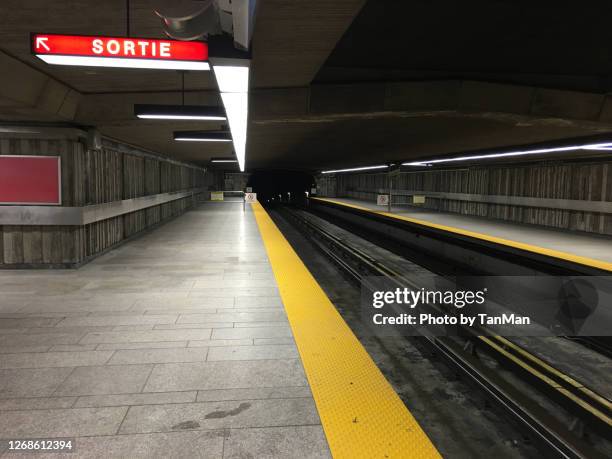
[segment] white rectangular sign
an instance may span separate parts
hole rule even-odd
[[[253,203],[257,201],[257,194],[255,193],[245,193],[245,202],[249,203]]]
[[[387,194],[378,194],[377,197],[377,205],[380,206],[387,206],[389,203],[389,195]]]

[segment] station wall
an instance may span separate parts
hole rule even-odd
[[[144,230],[150,228],[184,212],[201,197],[206,179],[204,170],[168,160],[110,140],[104,140],[101,149],[93,150],[77,139],[45,139],[1,138],[0,143],[0,155],[44,155],[61,157],[62,195],[61,210],[55,206],[19,206],[23,212],[15,217],[16,206],[0,205],[0,267],[8,268],[33,267],[74,267],[83,263]],[[10,211],[15,218],[30,218],[31,224],[13,225],[1,224],[11,220]],[[74,217],[63,222],[62,211],[71,211],[70,215],[89,215],[81,222],[74,223]],[[37,213],[45,215],[46,220],[37,221]]]
[[[392,179],[393,204],[410,206],[413,194],[426,196],[426,203],[418,207],[433,210],[485,217],[521,223],[578,231],[612,235],[612,162],[600,162],[588,163],[552,163],[511,166],[473,167],[458,169],[404,172]],[[319,177],[317,183],[319,196],[348,197],[375,202],[377,193],[388,193],[389,173],[361,173]]]

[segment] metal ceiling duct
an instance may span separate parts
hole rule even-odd
[[[161,20],[164,33],[173,39],[186,40],[206,39],[210,35],[217,35],[223,33],[233,36],[234,46],[238,49],[249,50],[253,28],[256,0],[157,0],[154,4],[154,11]]]
[[[164,33],[173,39],[182,40],[195,40],[204,38],[210,35],[218,34],[222,32],[219,14],[219,9],[215,0],[191,1],[185,0],[179,1],[175,0],[171,2],[165,1],[158,1],[154,12],[161,20]]]

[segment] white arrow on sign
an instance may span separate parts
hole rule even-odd
[[[50,47],[47,45],[48,37],[37,37],[36,40],[36,48],[39,49],[42,47],[43,47],[48,51],[50,51]]]

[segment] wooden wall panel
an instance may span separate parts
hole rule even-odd
[[[562,164],[537,164],[526,166],[511,166],[477,167],[457,170],[406,172],[394,180],[393,189],[460,193],[505,196],[514,196],[591,201],[612,201],[612,164],[604,161],[587,164],[568,163]],[[424,208],[544,226],[612,235],[612,215],[577,211],[474,202],[428,197]],[[335,177],[324,176],[316,180],[320,196],[344,196],[373,201],[378,193],[386,193],[388,189],[388,173],[372,174],[342,174]],[[409,197],[397,196],[393,199],[399,204],[407,204]]]
[[[202,170],[198,170],[146,155],[125,153],[111,148],[104,148],[98,151],[87,150],[81,142],[65,139],[13,139],[1,138],[0,143],[0,154],[25,155],[60,155],[62,163],[62,206],[85,206],[204,186],[207,178]],[[36,266],[43,265],[68,265],[77,264],[110,248],[128,238],[167,219],[180,214],[193,205],[191,197],[179,200],[80,227],[70,226],[0,226],[0,265]]]

